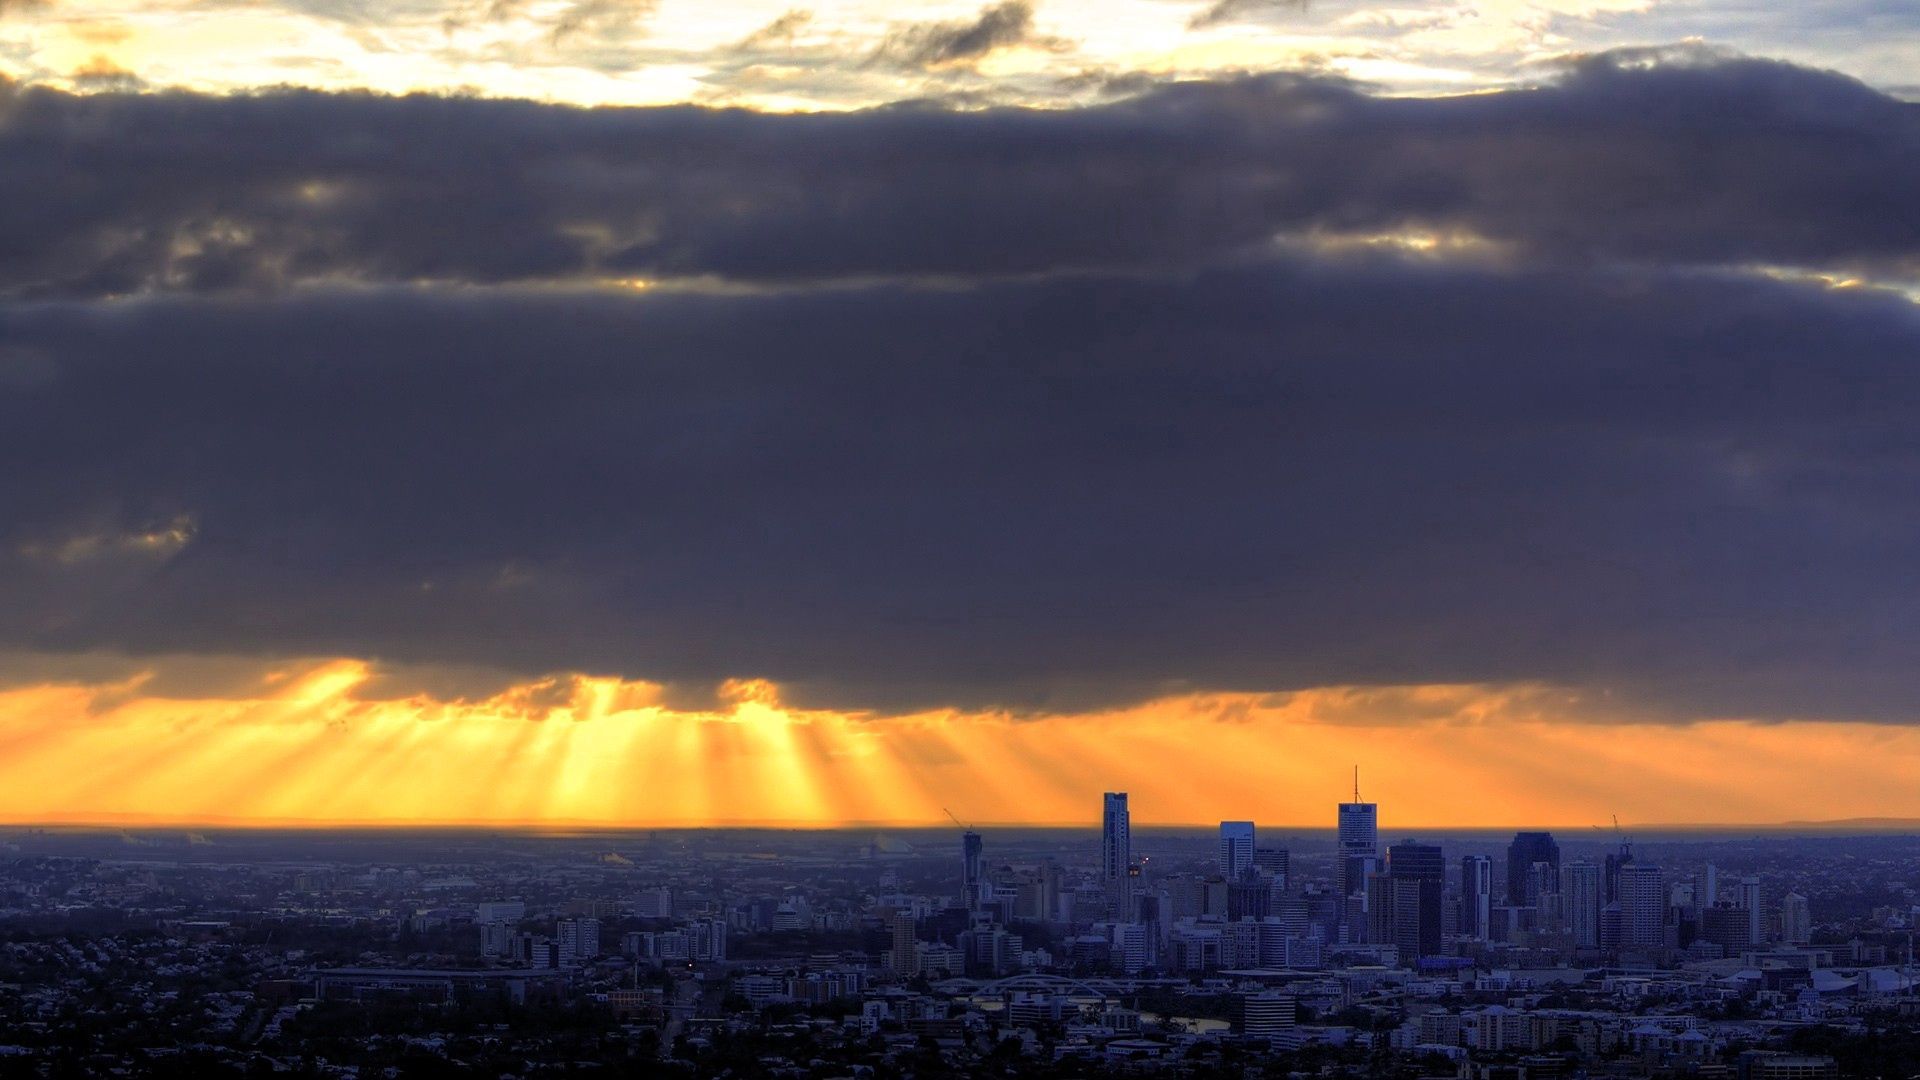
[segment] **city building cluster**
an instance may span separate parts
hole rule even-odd
[[[1240,819],[1210,829],[1137,827],[1126,792],[1102,796],[1098,830],[976,830],[784,831],[133,834],[94,830],[16,830],[0,850],[0,1075],[538,1076],[612,1065],[661,1075],[891,1078],[976,1075],[1371,1076],[1466,1080],[1584,1077],[1773,1079],[1920,1074],[1920,1006],[1911,947],[1920,905],[1920,845],[1910,836],[1681,835],[1432,833],[1383,842],[1379,805],[1361,799],[1357,783],[1326,831],[1271,829]]]

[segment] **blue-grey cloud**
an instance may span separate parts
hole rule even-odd
[[[885,277],[968,278],[1074,270],[1187,268],[1267,251],[1276,236],[1421,229],[1497,240],[1513,259],[1557,265],[1627,260],[1666,265],[1784,264],[1911,271],[1920,251],[1920,109],[1833,74],[1693,50],[1638,51],[1587,58],[1543,88],[1445,99],[1387,99],[1340,81],[1289,76],[1170,86],[1112,105],[1073,110],[891,108],[844,115],[781,116],[694,108],[588,110],[500,101],[289,92],[222,98],[175,94],[73,96],[35,87],[0,90],[0,232],[9,238],[0,294],[41,296],[272,288],[301,282],[530,281],[598,275],[709,277],[754,283]]]
[[[1323,684],[1544,679],[1607,689],[1684,714],[1912,717],[1920,699],[1909,656],[1920,643],[1920,439],[1920,319],[1904,299],[1688,272],[1495,270],[1326,259],[1259,263],[1195,274],[1097,276],[952,289],[886,285],[745,295],[618,295],[512,289],[344,289],[287,296],[15,305],[0,317],[0,336],[38,366],[0,398],[0,648],[354,656],[528,670],[579,669],[691,684],[732,676],[770,676],[815,703],[900,709],[947,703],[1042,708],[1191,687],[1269,689]]]
[[[775,678],[809,702],[892,709],[947,704],[1058,708],[1182,687],[1269,690],[1326,684],[1545,680],[1618,695],[1658,714],[1914,718],[1920,695],[1909,657],[1920,641],[1918,309],[1895,294],[1766,279],[1756,265],[1911,273],[1920,247],[1920,133],[1914,108],[1840,76],[1695,50],[1640,50],[1581,60],[1545,88],[1440,100],[1385,99],[1346,82],[1292,76],[1164,87],[1104,107],[1054,111],[893,108],[831,117],[697,109],[585,110],[502,101],[281,93],[232,98],[0,88],[0,652],[364,657],[461,669],[614,673],[690,687],[732,676]],[[1322,240],[1415,230],[1482,238],[1494,255],[1393,260]],[[683,278],[699,287],[626,294],[579,284],[613,277]]]

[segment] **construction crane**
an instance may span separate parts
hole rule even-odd
[[[1612,830],[1623,849],[1630,847],[1632,842],[1631,837],[1627,836],[1619,821],[1617,814],[1612,814],[1611,818]],[[1596,831],[1605,832],[1606,826],[1595,825],[1591,827]]]
[[[954,823],[965,831],[969,832],[973,831],[971,826],[961,821],[950,809],[943,807],[943,811]]]

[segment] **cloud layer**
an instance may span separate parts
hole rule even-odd
[[[1267,249],[1276,237],[1319,238],[1421,231],[1486,239],[1527,260],[1819,266],[1914,273],[1920,242],[1920,110],[1838,75],[1688,50],[1617,53],[1586,60],[1543,89],[1443,99],[1377,98],[1346,82],[1290,76],[1174,85],[1110,106],[1073,110],[956,112],[912,107],[798,117],[690,108],[586,110],[474,99],[275,93],[225,99],[176,94],[72,96],[38,87],[0,91],[0,227],[11,240],[0,292],[32,296],[265,287],[324,280],[510,282],[587,277],[702,277],[781,284],[873,276],[972,277],[1082,269],[1167,270]]]
[[[1920,712],[1913,591],[1920,586],[1919,308],[1883,288],[1830,288],[1802,271],[1901,279],[1920,251],[1920,123],[1913,108],[1836,75],[1689,51],[1598,56],[1542,89],[1432,101],[1375,97],[1348,83],[1292,77],[1170,86],[1106,107],[1063,111],[887,109],[833,117],[699,110],[584,110],[497,101],[278,93],[238,98],[6,90],[0,115],[0,231],[13,245],[0,285],[0,649],[349,657],[537,672],[575,670],[681,685],[768,677],[803,704],[902,711],[951,705],[1061,711],[1190,689],[1264,691],[1351,684],[1552,683],[1608,694],[1641,715],[1909,719]]]

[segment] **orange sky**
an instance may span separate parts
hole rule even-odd
[[[1191,695],[1103,713],[1028,719],[945,713],[883,718],[784,709],[767,683],[736,684],[724,712],[673,712],[652,685],[570,677],[516,686],[484,701],[365,700],[370,667],[349,659],[266,668],[242,696],[194,699],[145,694],[151,674],[123,682],[40,684],[0,691],[0,820],[140,819],[180,821],[598,822],[645,825],[775,822],[809,825],[878,821],[936,823],[946,806],[970,822],[1088,822],[1101,790],[1129,789],[1139,823],[1191,823],[1246,817],[1273,825],[1326,825],[1356,761],[1387,830],[1428,826],[1588,825],[1618,813],[1628,823],[1756,823],[1920,814],[1920,730],[1888,725],[1719,721],[1675,726],[1596,715],[1572,695],[1542,687],[1337,688],[1282,695]]]

